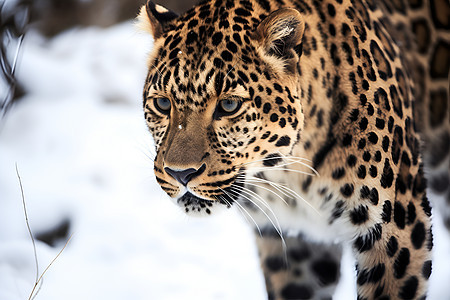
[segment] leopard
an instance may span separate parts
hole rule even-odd
[[[332,299],[340,278],[341,261],[344,249],[349,249],[355,261],[356,294],[359,300],[380,299],[426,299],[432,268],[432,206],[428,198],[428,189],[433,195],[446,223],[450,229],[450,124],[449,120],[450,6],[447,0],[206,0],[181,15],[151,1],[142,6],[138,18],[139,26],[153,37],[153,46],[147,61],[148,70],[143,93],[143,115],[155,145],[154,172],[157,182],[170,199],[189,216],[209,216],[233,208],[242,214],[252,228],[266,285],[268,299]]]

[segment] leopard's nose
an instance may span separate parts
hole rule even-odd
[[[202,174],[206,168],[206,167],[205,163],[204,165],[203,163],[201,167],[197,169],[193,168],[181,169],[173,169],[169,167],[165,167],[164,169],[166,172],[168,174],[185,186],[187,185],[189,181]]]

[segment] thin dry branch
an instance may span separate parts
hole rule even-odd
[[[40,285],[39,287],[36,291],[36,289],[40,284],[43,280],[43,277],[45,274],[49,269],[62,253],[65,249],[72,238],[73,236],[73,234],[72,234],[67,241],[64,246],[58,253],[55,257],[48,265],[42,273],[37,281],[36,281],[34,286],[32,290],[28,299],[29,300],[31,300],[35,298],[39,292],[40,290]]]
[[[39,268],[37,254],[36,245],[35,240],[30,227],[29,222],[23,188],[22,181],[18,169],[17,162],[15,166],[16,168],[16,173],[19,181],[21,192],[23,208],[25,216],[25,220],[30,237],[32,241],[35,260],[36,269],[36,273],[35,282],[30,294],[27,300],[34,300],[37,295],[41,289],[43,282],[43,277],[49,269],[62,253],[65,249],[72,238],[73,234],[68,239],[63,247],[53,259],[47,266],[39,277]]]
[[[28,231],[29,234],[33,245],[34,257],[35,258],[36,274],[35,281],[37,281],[39,277],[39,268],[37,254],[35,240],[30,227],[29,222],[26,206],[23,187],[21,178],[18,170],[18,166],[16,162],[15,167],[17,176],[19,181],[22,199],[23,208],[25,216],[25,219]]]

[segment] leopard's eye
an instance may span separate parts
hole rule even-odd
[[[221,100],[219,105],[222,110],[227,113],[232,113],[235,111],[239,104],[238,101],[229,99],[225,99],[227,100]]]
[[[235,114],[240,108],[243,102],[238,99],[229,98],[231,99],[226,99],[219,101],[217,108],[215,113],[216,117],[231,115]]]
[[[161,97],[159,98],[154,99],[154,105],[158,111],[162,113],[163,114],[169,114],[171,108],[171,104],[170,100],[166,98]]]

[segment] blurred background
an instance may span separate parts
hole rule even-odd
[[[146,57],[152,46],[152,37],[135,29],[133,20],[144,1],[133,0],[0,0],[0,300],[28,299],[37,279],[50,264],[36,299],[137,299],[265,299],[264,279],[261,274],[251,231],[245,220],[233,210],[213,218],[199,219],[189,218],[172,204],[156,183],[153,173],[154,148],[143,118],[141,94],[146,74]],[[435,219],[435,258],[430,300],[450,299],[450,288],[447,281],[450,276],[450,243],[448,234],[443,228],[437,213]],[[344,277],[335,299],[355,299],[353,262],[347,255],[342,272]],[[181,14],[194,4],[193,0],[162,0],[158,3]],[[29,223],[35,237],[38,262],[37,271],[32,243],[27,228],[17,167],[21,179]],[[64,251],[52,265],[51,262],[71,237]]]
[[[192,219],[175,207],[155,182],[153,168],[154,147],[144,121],[142,107],[142,91],[147,70],[146,57],[152,46],[152,39],[147,33],[139,32],[133,21],[143,3],[135,0],[44,0],[27,1],[0,0],[1,67],[0,84],[0,300],[28,299],[36,280],[36,267],[31,239],[28,234],[16,165],[21,177],[30,226],[36,239],[39,276],[63,248],[69,237],[73,235],[64,251],[45,274],[42,286],[36,299],[56,300],[85,299],[264,299],[264,287],[250,230],[242,219],[232,211],[216,218]],[[188,9],[195,1],[171,1],[159,3],[180,13]]]

